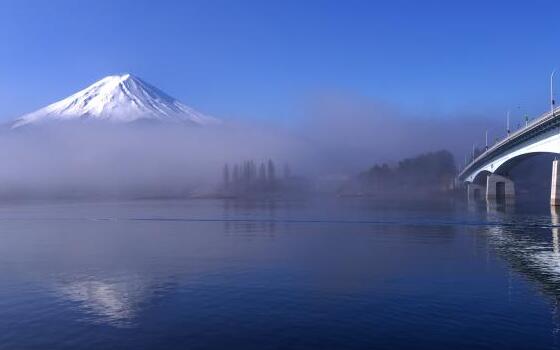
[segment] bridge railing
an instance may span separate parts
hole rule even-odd
[[[551,111],[547,112],[538,117],[531,120],[525,125],[511,133],[504,138],[500,140],[476,157],[469,162],[458,175],[459,179],[464,177],[465,173],[472,167],[479,162],[480,162],[499,149],[505,146],[512,141],[516,139],[522,135],[548,122],[556,117],[560,116],[560,106]]]

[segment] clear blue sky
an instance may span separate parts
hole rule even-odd
[[[553,67],[560,67],[560,1],[345,1],[245,1],[241,0],[159,1],[84,1],[0,0],[0,118],[11,118],[59,99],[107,75],[122,72],[134,73],[195,108],[220,117],[296,118],[308,99],[324,92],[336,91],[400,105],[407,110],[433,110],[449,115],[464,109],[474,112],[497,112],[520,105],[530,113],[540,113],[547,108],[548,75]]]

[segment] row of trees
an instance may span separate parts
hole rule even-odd
[[[442,151],[427,153],[400,161],[394,168],[386,164],[378,164],[357,176],[361,191],[371,193],[376,193],[406,191],[439,191],[449,189],[457,172],[453,156],[450,152],[443,150]]]
[[[284,165],[283,172],[283,178],[278,177],[275,163],[271,160],[258,163],[252,160],[231,164],[225,164],[223,168],[223,189],[230,194],[257,193],[276,191],[283,180],[291,178],[291,171],[288,165]]]

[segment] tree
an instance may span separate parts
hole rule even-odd
[[[369,191],[379,192],[398,191],[405,188],[410,189],[446,189],[452,182],[457,172],[453,156],[449,151],[441,151],[422,154],[415,157],[403,159],[395,168],[391,168],[386,164],[376,165],[358,176],[360,183]]]
[[[236,186],[239,183],[240,179],[240,172],[239,165],[237,164],[235,164],[233,170],[233,181]]]
[[[227,163],[224,165],[223,172],[223,178],[224,186],[226,189],[229,188],[230,184],[230,175],[229,166]]]
[[[276,180],[275,173],[275,166],[272,160],[269,159],[268,162],[267,166],[268,170],[267,168],[268,181],[270,184],[274,184]]]
[[[265,162],[261,162],[259,169],[259,174],[258,179],[259,177],[259,182],[264,183],[266,182],[266,167],[264,163]]]

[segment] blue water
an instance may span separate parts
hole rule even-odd
[[[448,349],[554,349],[560,347],[560,252],[558,214],[545,206],[537,208],[467,206],[460,201],[390,203],[351,199],[327,199],[288,202],[249,202],[214,200],[107,202],[20,202],[0,204],[0,349]]]

